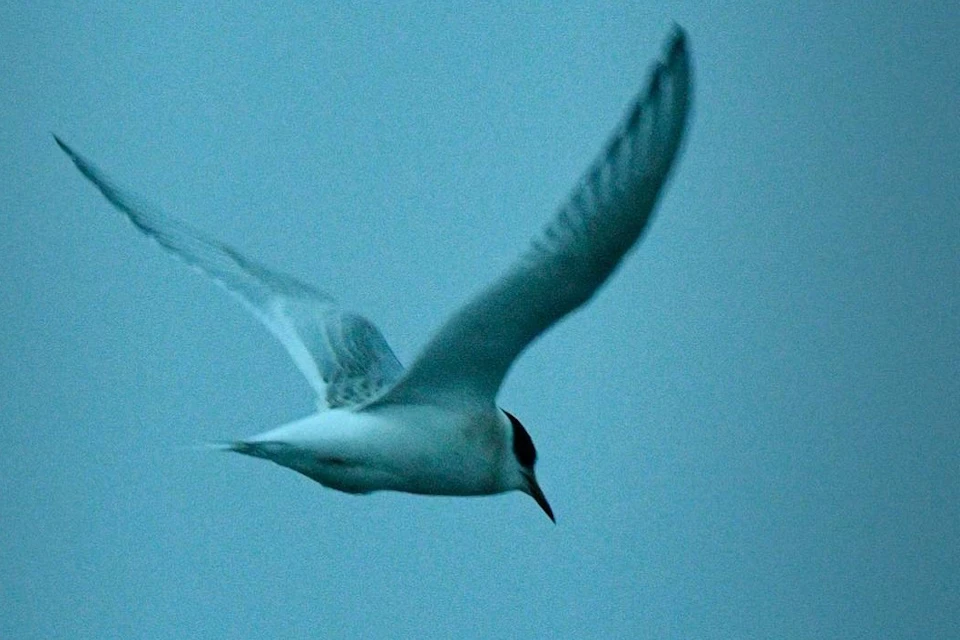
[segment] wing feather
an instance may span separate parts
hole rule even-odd
[[[487,405],[492,402],[511,364],[534,339],[560,319],[587,302],[611,274],[645,229],[680,147],[691,101],[691,72],[684,31],[677,27],[666,49],[664,59],[655,66],[648,83],[604,149],[550,223],[508,272],[460,309],[435,334],[397,384],[374,402],[443,402]]]
[[[56,142],[86,178],[92,182],[113,206],[125,214],[139,230],[190,265],[209,276],[241,302],[282,344],[316,393],[320,405],[330,407],[358,405],[375,396],[398,379],[403,369],[382,335],[370,321],[359,315],[343,312],[331,297],[292,277],[272,270],[244,256],[230,246],[211,240],[187,225],[172,218],[114,182],[95,165],[55,136]]]

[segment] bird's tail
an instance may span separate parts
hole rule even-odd
[[[248,443],[240,441],[221,441],[217,442],[208,442],[195,445],[192,448],[199,451],[210,451],[233,452],[249,455],[253,455],[253,447]]]
[[[278,452],[285,450],[285,444],[269,441],[262,442],[258,441],[253,442],[245,441],[215,441],[198,445],[194,448],[201,450],[212,451],[233,452],[249,456],[274,460]]]

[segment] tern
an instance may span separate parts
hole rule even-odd
[[[498,407],[495,399],[512,362],[543,332],[588,301],[607,280],[646,227],[680,149],[691,103],[691,71],[685,32],[676,25],[647,82],[600,154],[542,232],[504,275],[480,292],[444,323],[405,370],[376,326],[363,316],[341,309],[331,297],[302,281],[277,272],[171,218],[115,182],[89,160],[54,135],[56,142],[82,174],[145,235],[209,276],[240,300],[280,341],[317,395],[317,413],[249,438],[211,445],[219,449],[266,459],[300,473],[329,488],[356,495],[385,490],[427,495],[470,496],[497,494],[516,490],[531,496],[554,523],[556,517],[534,474],[538,453],[527,430],[514,415]]]

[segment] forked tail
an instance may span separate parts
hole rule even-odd
[[[240,441],[223,441],[219,442],[210,442],[198,444],[194,448],[198,450],[229,452],[234,452],[249,455],[255,455],[253,448],[250,444]]]

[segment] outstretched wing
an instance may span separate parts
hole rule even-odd
[[[647,86],[630,110],[599,158],[593,164],[569,199],[521,259],[502,277],[459,310],[437,332],[396,385],[374,402],[445,402],[456,405],[471,404],[490,405],[512,363],[531,341],[567,314],[584,304],[605,282],[645,228],[680,147],[690,104],[691,74],[684,32],[677,26],[666,49],[664,59],[655,66]]]
[[[403,368],[377,328],[367,319],[355,314],[343,312],[330,297],[292,277],[275,272],[245,257],[229,246],[208,239],[192,228],[171,218],[112,181],[95,165],[55,136],[56,142],[86,178],[94,184],[112,205],[125,214],[138,229],[189,264],[210,276],[238,299],[278,338],[315,391],[321,406],[336,407],[362,404],[395,382],[402,375]]]

